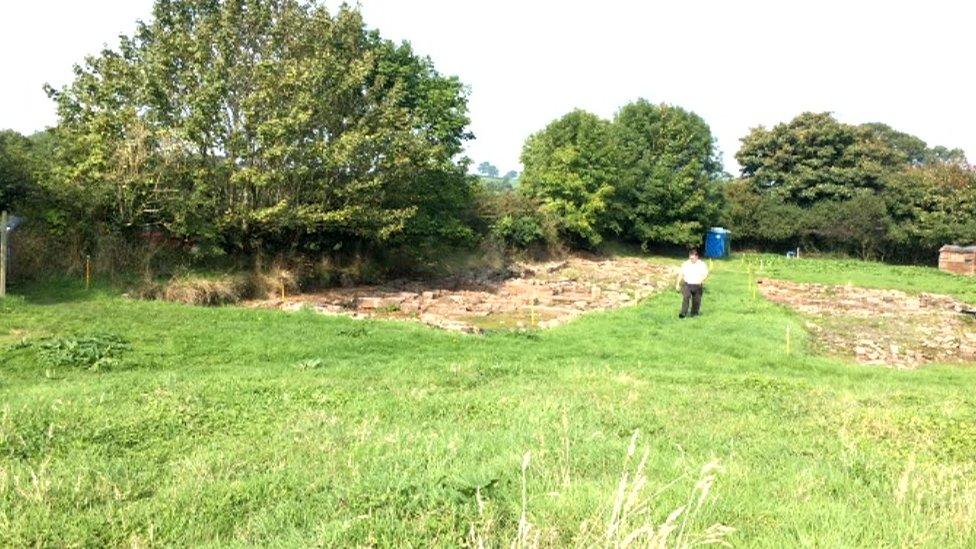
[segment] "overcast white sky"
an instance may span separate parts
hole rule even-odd
[[[727,170],[737,170],[733,157],[741,137],[753,126],[776,124],[806,110],[830,110],[846,122],[882,121],[934,144],[964,148],[972,162],[976,159],[976,31],[976,3],[963,0],[889,1],[859,0],[777,1],[684,1],[362,0],[366,22],[390,39],[410,39],[418,52],[431,56],[440,72],[458,75],[471,89],[470,106],[473,131],[478,138],[467,147],[474,161],[490,160],[504,172],[517,166],[524,137],[577,106],[609,118],[623,104],[638,97],[675,104],[697,112],[710,124],[722,150]],[[152,0],[51,0],[40,2],[1,0],[0,7],[0,127],[28,133],[56,123],[53,106],[41,90],[45,81],[60,86],[71,78],[71,66],[107,44],[114,46],[120,33],[132,33],[136,19],[150,16]]]

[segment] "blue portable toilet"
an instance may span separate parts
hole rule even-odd
[[[731,232],[721,227],[713,227],[707,232],[704,251],[705,257],[712,258],[725,258],[731,255]]]

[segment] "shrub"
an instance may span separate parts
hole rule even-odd
[[[533,245],[544,243],[546,238],[542,224],[536,215],[531,215],[506,214],[493,225],[491,231],[493,237],[510,247],[525,249]]]
[[[540,201],[519,191],[496,191],[483,186],[477,200],[478,216],[484,223],[482,230],[488,235],[487,245],[505,251],[534,249],[552,252],[560,248],[560,239],[558,223],[552,215],[548,215],[543,209]]]
[[[876,258],[882,253],[885,245],[889,216],[883,199],[875,194],[862,194],[849,200],[841,201],[825,201],[817,203],[807,210],[804,217],[801,221],[804,240],[807,247],[815,247],[822,246],[829,250],[854,254],[864,259]]]

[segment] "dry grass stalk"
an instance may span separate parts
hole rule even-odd
[[[631,438],[625,458],[620,479],[615,490],[610,513],[602,532],[593,532],[590,521],[584,521],[572,545],[578,547],[603,547],[608,549],[641,548],[657,549],[674,548],[688,548],[703,545],[716,545],[731,546],[727,540],[736,529],[716,523],[703,529],[697,522],[707,503],[721,468],[718,461],[708,462],[701,470],[686,503],[671,511],[662,523],[657,524],[652,507],[653,502],[683,478],[676,479],[652,493],[647,493],[650,482],[646,472],[650,451],[645,449],[636,461],[639,433],[635,432]],[[542,546],[544,530],[529,521],[528,510],[527,472],[532,457],[528,451],[523,457],[521,469],[521,513],[516,534],[509,545],[513,549],[535,548]],[[480,549],[491,546],[493,523],[485,516],[486,503],[479,488],[476,492],[479,522],[470,526],[468,539],[469,545]],[[568,437],[568,420],[563,424]],[[569,444],[564,440],[566,450]]]
[[[673,547],[682,548],[712,544],[729,545],[726,539],[735,529],[719,524],[714,524],[702,530],[698,529],[697,520],[707,502],[721,466],[717,461],[712,461],[703,467],[686,503],[673,510],[661,524],[656,525],[650,504],[674,482],[653,494],[645,494],[649,481],[646,470],[650,450],[645,450],[631,471],[631,466],[637,451],[638,432],[635,432],[631,439],[620,480],[616,492],[602,545],[614,549],[633,547],[662,548]]]
[[[564,406],[562,415],[563,437],[564,464],[563,479],[563,483],[564,487],[569,487],[571,483],[571,457],[569,431],[569,425],[568,412]]]
[[[521,469],[521,483],[522,509],[519,521],[518,529],[516,537],[511,544],[512,549],[521,549],[539,547],[541,536],[541,532],[528,520],[527,509],[528,511],[527,490],[527,472],[531,459],[531,452],[526,452],[523,457]]]

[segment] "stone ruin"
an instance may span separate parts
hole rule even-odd
[[[433,282],[400,280],[381,285],[340,288],[251,303],[255,307],[295,310],[306,308],[325,314],[347,315],[358,318],[383,318],[412,320],[440,328],[470,333],[499,330],[548,328],[565,323],[587,312],[613,309],[632,305],[673,283],[674,271],[671,267],[654,264],[639,258],[597,258],[573,256],[564,260],[541,263],[521,263],[499,271],[474,273]]]
[[[811,318],[807,325],[818,344],[837,354],[852,355],[859,363],[882,364],[910,369],[931,362],[947,363],[976,361],[976,313],[971,306],[949,296],[927,293],[913,295],[897,290],[871,289],[852,286],[833,286],[797,283],[778,280],[761,280],[758,288],[767,299],[785,305]]]

